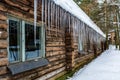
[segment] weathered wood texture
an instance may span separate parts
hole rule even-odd
[[[2,0],[0,3],[0,80],[18,80],[34,80],[34,79],[39,77],[45,74],[49,73],[62,67],[65,67],[66,62],[65,47],[65,39],[64,30],[60,29],[58,30],[55,25],[52,25],[50,31],[46,26],[46,58],[49,60],[50,64],[46,66],[42,67],[29,71],[12,76],[7,69],[8,62],[7,53],[7,48],[8,44],[7,39],[8,35],[7,28],[8,30],[7,18],[8,20],[7,16],[10,16],[8,15],[15,17],[26,20],[27,21],[33,22],[34,18],[32,17],[34,17],[33,12],[34,14],[33,4],[33,0]],[[39,6],[38,15],[38,22],[41,21],[41,6]],[[8,75],[6,76],[6,74],[10,74]],[[4,75],[5,77],[3,77]]]
[[[50,30],[46,25],[46,57],[49,61],[50,63],[46,66],[41,67],[33,70],[27,71],[23,73],[18,74],[13,76],[7,69],[8,61],[8,52],[7,54],[8,40],[7,42],[8,34],[9,34],[7,31],[8,27],[7,20],[9,15],[15,17],[26,20],[27,21],[33,22],[34,18],[32,17],[34,17],[33,12],[34,14],[33,3],[34,5],[33,0],[0,0],[0,80],[33,80],[46,74],[61,68],[63,67],[72,68],[75,64],[80,63],[79,60],[80,59],[84,60],[84,58],[77,58],[79,57],[78,52],[78,42],[76,41],[74,41],[72,33],[66,32],[66,34],[65,35],[65,30],[62,28],[57,28],[57,25],[60,25],[60,22],[58,22],[56,26],[54,23],[55,23],[55,19],[51,25],[50,23]],[[38,10],[38,20],[36,21],[40,22],[41,20],[41,5],[39,5]],[[85,57],[86,59],[90,57],[90,55],[87,56],[89,57]],[[48,19],[47,15],[45,20],[44,18],[44,22],[47,18]],[[43,12],[46,13],[47,13],[47,11]],[[49,16],[53,16],[55,15],[51,15]],[[49,23],[45,24],[48,25],[48,24]],[[61,11],[61,8],[60,9]]]
[[[8,76],[3,76],[9,73],[8,69],[7,68],[8,63],[7,50],[8,43],[7,40],[8,35],[7,30],[8,27],[7,22],[7,18],[6,13],[7,9],[3,4],[2,6],[0,1],[0,80],[8,80]]]

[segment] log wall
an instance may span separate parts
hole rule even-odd
[[[33,13],[34,13],[33,8],[33,0],[0,0],[0,80],[33,80],[47,74],[57,70],[62,69],[60,72],[62,72],[63,71],[65,67],[70,68],[77,64],[81,62],[80,60],[87,60],[91,55],[79,57],[78,52],[78,42],[73,40],[73,35],[66,33],[66,35],[63,34],[65,33],[64,30],[62,28],[58,30],[57,30],[55,25],[52,25],[50,30],[47,26],[46,29],[46,57],[49,61],[49,64],[46,66],[42,67],[22,73],[16,75],[12,75],[8,69],[7,70],[7,65],[9,65],[8,58],[8,51],[7,53],[8,41],[7,42],[8,34],[9,34],[7,31],[8,27],[7,18],[8,20],[8,15],[11,15],[18,18],[23,19],[28,21],[33,22],[34,18],[32,17],[34,16]],[[38,22],[42,21],[41,20],[41,7],[39,7],[38,16]],[[56,34],[57,32],[57,36]]]
[[[30,80],[34,80],[34,79],[39,77],[56,70],[62,68],[64,68],[66,64],[65,46],[65,35],[61,33],[64,33],[64,30],[59,30],[59,32],[55,32],[57,31],[56,26],[53,25],[50,31],[46,26],[46,57],[49,61],[49,65],[36,69],[22,73],[13,76],[11,74],[7,68],[7,65],[9,65],[8,59],[8,55],[7,50],[8,44],[7,39],[8,35],[7,28],[8,30],[7,16],[10,15],[11,15],[17,18],[23,19],[28,21],[33,22],[34,19],[33,18],[33,0],[4,0],[0,0],[0,80]],[[39,10],[38,13],[38,22],[42,21],[41,20],[41,10]],[[58,34],[56,37],[56,33]],[[50,33],[50,34],[48,33],[49,31]]]

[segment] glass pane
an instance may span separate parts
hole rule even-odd
[[[28,60],[28,59],[36,58],[36,57],[39,57],[39,54],[40,54],[40,40],[41,38],[40,38],[41,36],[40,36],[41,30],[40,27],[38,27],[36,28],[36,37],[35,37],[35,33],[34,33],[34,26],[29,24],[25,24],[25,57]],[[35,39],[36,38],[36,39]]]
[[[20,49],[19,40],[19,22],[18,21],[10,20],[9,21],[9,60],[10,62],[14,62],[19,60],[19,54],[20,50],[19,47]]]

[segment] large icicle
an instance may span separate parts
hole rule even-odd
[[[42,0],[42,25],[43,27],[44,17],[44,0]]]
[[[37,20],[37,2],[39,1],[35,0],[34,1],[34,39],[35,41],[34,42],[36,47],[36,32]]]

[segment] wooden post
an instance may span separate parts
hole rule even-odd
[[[66,68],[69,72],[70,71],[73,69],[74,65],[74,54],[73,50],[74,52],[73,44],[73,40],[71,32],[69,32],[69,28],[66,28],[66,33],[65,31],[66,35],[65,34],[66,38],[65,36],[66,40],[65,38],[66,50],[66,65],[67,63]]]

